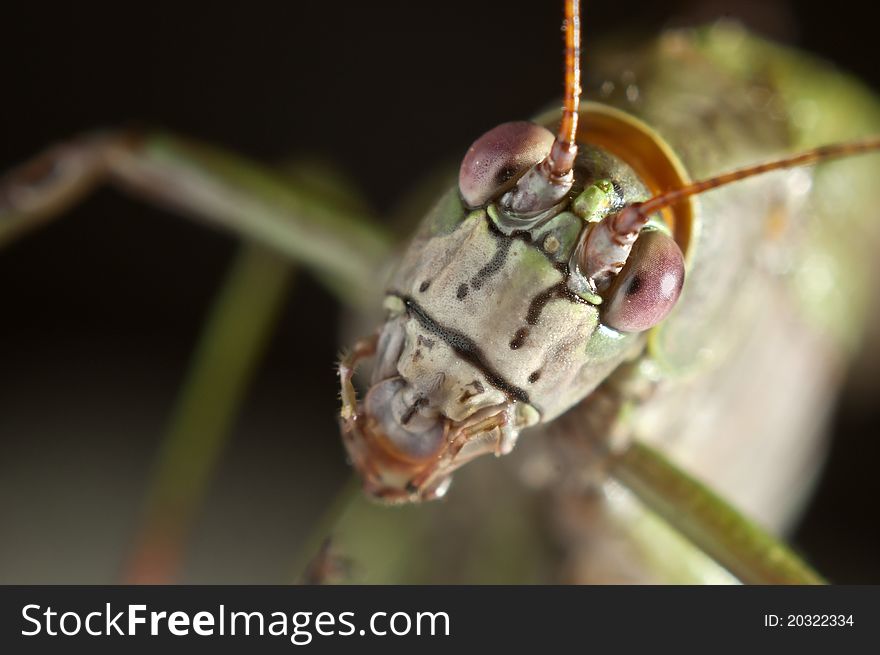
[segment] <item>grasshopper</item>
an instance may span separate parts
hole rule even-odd
[[[336,528],[342,544],[379,579],[417,578],[420,573],[377,561],[369,552],[437,548],[436,562],[464,560],[438,527],[481,514],[520,515],[510,535],[546,522],[565,552],[565,580],[725,579],[726,571],[743,580],[814,580],[806,567],[640,440],[662,446],[678,464],[716,485],[742,509],[773,528],[788,522],[811,466],[795,458],[769,476],[772,489],[742,482],[757,464],[710,460],[740,435],[718,435],[727,415],[707,398],[703,418],[685,411],[700,388],[711,394],[726,383],[734,388],[721,404],[736,412],[735,392],[756,374],[730,368],[729,361],[767,361],[769,355],[745,337],[774,323],[765,309],[790,296],[812,308],[844,304],[843,309],[817,311],[815,333],[797,347],[844,350],[854,338],[832,319],[862,305],[858,281],[865,272],[846,275],[853,295],[839,293],[840,257],[809,258],[828,240],[826,214],[844,209],[846,199],[828,198],[824,169],[813,179],[802,170],[774,173],[701,194],[727,180],[719,174],[758,162],[805,163],[779,157],[827,142],[872,133],[874,107],[855,84],[843,80],[810,101],[820,102],[844,92],[866,105],[866,127],[823,124],[823,111],[812,126],[793,126],[760,110],[761,99],[778,92],[797,104],[792,78],[801,75],[832,81],[819,65],[798,64],[793,55],[729,28],[669,34],[636,54],[613,57],[593,70],[601,82],[579,107],[575,3],[568,3],[566,108],[556,137],[557,114],[494,130],[476,142],[457,185],[441,199],[391,281],[381,280],[389,319],[380,334],[357,345],[343,363],[343,429],[350,454],[372,494],[404,502],[443,495],[453,469],[481,453],[518,453],[520,487],[476,461],[458,497],[492,497],[492,507],[451,498],[443,506],[386,510],[353,501]],[[10,237],[59,211],[106,177],[188,213],[200,214],[302,262],[346,298],[374,298],[388,244],[354,217],[281,185],[239,173],[236,159],[162,135],[113,132],[87,136],[56,148],[7,177],[2,188],[3,237]],[[803,400],[772,424],[774,442],[810,454]],[[359,404],[350,378],[355,362],[377,351],[373,388]],[[437,319],[417,294],[450,292],[463,316]],[[872,149],[874,141],[805,152],[804,161]],[[653,288],[666,291],[663,308],[650,301],[635,312],[627,298]],[[450,242],[465,223],[475,232],[461,262]],[[696,337],[726,323],[729,343],[711,344]],[[519,430],[545,424],[557,434],[529,436],[514,450]],[[456,284],[437,283],[437,261],[447,258]],[[529,365],[513,373],[502,369],[514,355],[529,355]],[[872,179],[870,164],[848,167],[854,181]],[[487,152],[496,152],[494,177],[478,173]],[[768,57],[783,70],[768,81],[761,66]],[[420,351],[420,369],[408,374],[400,368],[403,358],[415,365]],[[747,438],[762,444],[766,433],[755,428]],[[554,339],[564,327],[573,329],[566,343]],[[532,280],[519,284],[517,276],[531,266]],[[662,262],[660,281],[644,279]],[[662,107],[651,91],[664,82]],[[627,229],[600,234],[619,220]],[[589,380],[583,380],[584,356],[591,362]],[[703,106],[693,96],[694,87],[706,94]],[[625,251],[608,253],[616,238]],[[854,244],[867,241],[854,227]],[[813,266],[801,272],[791,261]]]

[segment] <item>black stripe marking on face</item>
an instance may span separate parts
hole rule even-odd
[[[411,297],[394,292],[389,292],[404,303],[410,315],[416,319],[422,327],[445,342],[463,359],[481,371],[488,382],[501,391],[511,399],[526,403],[530,403],[528,392],[510,383],[489,364],[482,351],[472,339],[457,331],[443,326],[434,319]]]

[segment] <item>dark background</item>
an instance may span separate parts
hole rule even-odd
[[[265,161],[282,161],[294,155],[319,154],[345,171],[380,212],[437,165],[456,161],[475,137],[498,122],[528,117],[559,95],[561,81],[560,2],[471,1],[431,3],[121,3],[102,8],[80,4],[6,3],[0,13],[0,171],[52,142],[88,128],[137,122],[169,128]],[[157,443],[210,301],[236,247],[232,239],[104,189],[59,222],[0,251],[0,582],[113,582],[132,534]],[[299,277],[286,311],[195,530],[184,580],[194,582],[285,582],[296,545],[321,508],[313,499],[329,497],[347,473],[335,426],[336,394],[333,366],[338,344],[333,327],[341,317],[332,299],[304,275]],[[586,67],[593,38],[623,28],[648,36],[668,25],[731,14],[766,32],[831,59],[877,87],[876,24],[857,3],[784,3],[588,2],[584,2]],[[794,540],[823,573],[838,582],[880,582],[880,534],[875,503],[880,487],[875,471],[880,452],[874,436],[878,410],[853,407],[843,396],[831,457],[817,495]],[[292,463],[303,458],[314,463],[307,473]]]

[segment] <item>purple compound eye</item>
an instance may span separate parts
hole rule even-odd
[[[605,298],[603,322],[610,327],[623,332],[639,332],[653,327],[665,318],[674,306],[680,296],[685,276],[683,255],[677,243],[670,237],[656,230],[642,232],[636,241],[624,267],[617,276]]]
[[[514,186],[517,180],[532,167],[544,159],[549,153],[555,137],[548,129],[529,122],[522,121],[505,123],[489,131],[477,139],[469,149],[462,162],[459,177],[459,188],[464,201],[472,208],[484,205]]]

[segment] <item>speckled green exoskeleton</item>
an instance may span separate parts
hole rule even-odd
[[[694,181],[880,131],[880,106],[864,87],[824,63],[759,39],[731,24],[670,32],[644,46],[608,53],[590,63],[584,101],[561,119],[575,122],[570,143],[553,134],[561,120],[558,111],[501,126],[478,139],[463,161],[459,182],[439,197],[405,249],[398,249],[346,205],[297,187],[233,156],[164,134],[98,133],[58,145],[0,182],[0,243],[56,214],[105,178],[177,209],[213,221],[312,270],[343,301],[379,321],[379,330],[356,344],[341,363],[343,439],[369,494],[404,505],[391,508],[349,493],[319,532],[333,534],[332,549],[353,562],[364,581],[739,581],[812,582],[821,579],[773,537],[795,517],[821,460],[822,426],[837,375],[860,340],[868,304],[876,216],[871,199],[879,170],[876,156],[826,163],[828,157],[877,146],[874,142],[818,153],[819,167],[775,170],[699,194]],[[354,364],[372,360],[360,397],[355,393]],[[621,221],[636,221],[639,228],[614,231]],[[442,503],[410,503],[444,495]],[[401,255],[393,267],[385,265],[394,251]],[[692,195],[663,195],[688,188]]]

